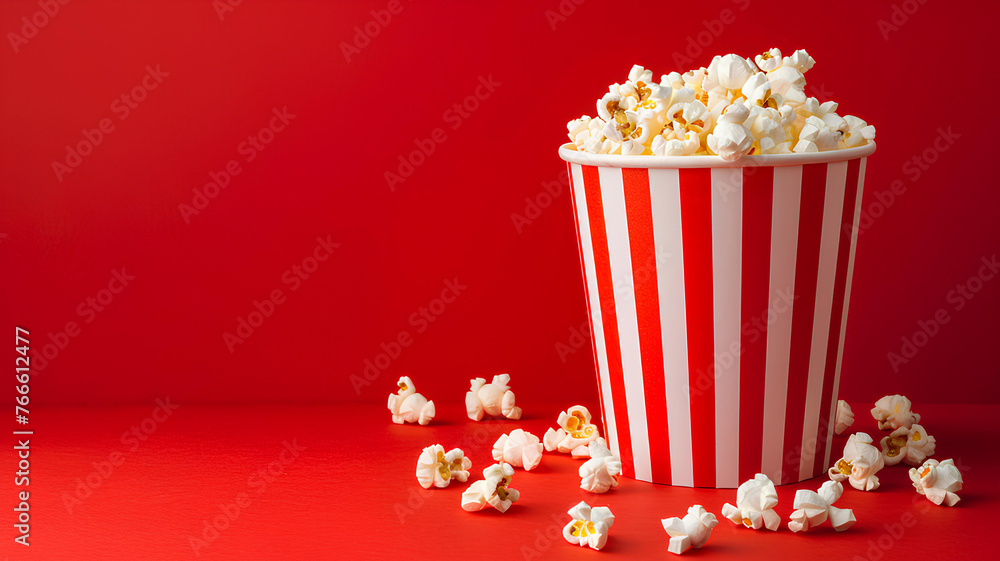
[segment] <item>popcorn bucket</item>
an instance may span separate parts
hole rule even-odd
[[[866,161],[876,146],[871,143],[860,147],[819,153],[748,156],[734,163],[703,156],[631,156],[586,154],[564,144],[558,152],[569,166],[573,204],[591,324],[605,434],[613,451],[621,456],[624,475],[643,481],[691,487],[734,488],[760,471],[777,483],[793,483],[817,476],[829,466],[845,330]]]

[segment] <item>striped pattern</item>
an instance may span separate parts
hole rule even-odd
[[[569,163],[571,189],[591,324],[605,431],[612,449],[621,456],[625,475],[641,480],[683,486],[733,488],[759,471],[784,484],[816,476],[828,467],[856,240],[853,228],[860,210],[865,158],[841,162],[780,167],[657,169],[597,167]]]

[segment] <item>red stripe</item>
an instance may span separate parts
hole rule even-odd
[[[819,422],[817,430],[817,443],[813,471],[814,477],[826,469],[825,458],[826,444],[831,433],[835,419],[837,398],[834,394],[834,386],[837,357],[839,353],[840,335],[843,318],[843,311],[854,216],[860,169],[860,159],[855,159],[848,162],[844,201],[839,238],[837,263],[834,284],[831,321],[824,375]]]
[[[656,258],[652,220],[651,200],[648,169],[623,168],[622,172],[631,257],[640,348],[646,416],[648,430],[652,481],[671,484],[668,424],[657,281]]]
[[[608,435],[607,422],[604,413],[604,403],[603,386],[600,379],[600,362],[597,350],[597,343],[595,338],[591,313],[591,302],[583,252],[582,237],[580,226],[580,218],[576,198],[575,184],[573,179],[572,164],[567,161],[567,168],[570,190],[570,196],[574,217],[574,225],[577,235],[578,250],[588,312],[587,319],[590,328],[590,336],[595,367],[600,406],[600,416],[603,429],[603,434]]]
[[[687,332],[693,475],[693,487],[716,487],[715,432],[715,405],[714,352],[712,241],[711,169],[679,169],[679,176]]]
[[[762,470],[763,430],[766,361],[767,317],[769,306],[770,258],[774,167],[758,167],[743,169],[742,254],[741,279],[741,322],[739,404],[739,481],[751,479]]]
[[[601,312],[601,319],[604,331],[608,362],[612,399],[614,409],[619,450],[622,462],[623,474],[629,477],[635,476],[621,354],[614,296],[614,289],[611,273],[609,252],[598,169],[594,166],[582,166],[592,240],[593,244]]]
[[[793,315],[792,319],[784,435],[782,483],[799,481],[799,467],[802,457],[801,449],[809,371],[809,362],[815,306],[818,269],[826,185],[827,164],[811,164],[803,166],[800,209],[795,270]]]

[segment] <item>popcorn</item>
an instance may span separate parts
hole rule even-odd
[[[602,132],[605,137],[614,143],[610,154],[618,151],[623,155],[635,155],[642,154],[646,147],[645,144],[652,128],[661,128],[650,119],[641,119],[638,113],[634,111],[625,111],[617,113],[614,121],[608,122]]]
[[[569,543],[584,546],[588,546],[596,550],[602,549],[606,543],[609,529],[614,523],[615,518],[608,507],[591,507],[586,502],[582,501],[570,509],[567,513],[574,519],[563,528],[563,536]]]
[[[470,486],[462,495],[462,508],[467,511],[472,512],[491,506],[502,513],[507,511],[511,505],[519,499],[519,492],[509,487],[515,469],[510,465],[502,462],[488,467],[483,471],[484,479],[473,482]]]
[[[920,466],[926,458],[934,454],[935,450],[936,440],[933,436],[929,436],[920,424],[913,424],[911,428],[901,427],[895,430],[888,436],[881,438],[881,445],[883,458],[886,465],[896,465],[902,461],[912,466]]]
[[[467,413],[470,419],[477,421],[481,420],[485,413],[495,417],[501,415],[513,420],[520,419],[522,411],[520,407],[515,407],[515,396],[507,385],[510,378],[509,374],[501,374],[493,377],[492,383],[486,385],[484,377],[471,380],[470,390],[466,395],[466,401]]]
[[[732,104],[726,108],[715,127],[713,132],[709,134],[707,140],[709,150],[727,161],[735,161],[750,152],[753,148],[753,136],[742,124],[749,115],[749,111],[743,104]]]
[[[788,526],[792,532],[806,531],[828,520],[838,533],[852,527],[856,521],[852,509],[841,509],[831,505],[841,497],[844,488],[838,481],[826,481],[817,492],[801,489],[796,491],[793,505],[796,510],[791,514]]]
[[[737,90],[742,89],[744,85],[754,72],[754,66],[752,62],[737,55],[733,54],[728,54],[717,59],[718,63],[716,68],[717,74],[717,80],[720,85],[730,90]],[[708,74],[711,75],[711,67]]]
[[[760,69],[765,72],[768,72],[777,68],[782,65],[782,55],[780,50],[776,48],[771,48],[771,49],[755,57],[755,62]]]
[[[955,465],[953,459],[949,459],[939,462],[933,459],[929,459],[918,468],[909,469],[909,475],[917,492],[922,495],[926,496],[929,500],[938,505],[955,506],[961,499],[956,493],[962,489],[963,481],[961,473]]]
[[[863,145],[874,138],[876,133],[875,127],[869,125],[862,119],[849,115],[843,117],[848,126],[848,132],[845,136],[845,145],[848,147],[854,147]]]
[[[806,143],[816,148],[815,150],[809,149],[801,151],[824,151],[838,149],[841,140],[843,136],[841,132],[831,129],[823,119],[813,115],[807,118],[805,126],[801,130],[799,134],[800,139],[794,151],[799,152],[799,145]]]
[[[843,400],[838,400],[835,424],[835,433],[838,435],[842,434],[846,429],[853,425],[855,420],[853,412],[849,404]]]
[[[652,71],[638,65],[632,67],[625,82],[612,84],[596,104],[597,116],[577,119],[567,124],[568,134],[577,151],[598,154],[680,156],[717,155],[731,162],[750,154],[777,154],[808,153],[864,146],[874,139],[876,130],[858,117],[837,115],[837,103],[821,103],[805,94],[805,74],[816,62],[803,49],[784,57],[779,49],[773,48],[751,59],[729,54],[714,57],[708,67],[661,75],[659,83],[653,82]],[[779,114],[751,112],[749,121],[739,123],[721,117],[734,105],[773,109]]]
[[[767,78],[766,74],[759,72],[746,81],[741,91],[742,94],[746,99],[747,104],[754,104],[760,106],[764,106],[767,101],[772,99],[771,85]],[[776,101],[771,101],[772,104],[779,105]]]
[[[845,445],[843,457],[836,462],[835,466],[829,469],[828,474],[831,479],[839,482],[847,479],[853,487],[859,490],[868,491],[877,489],[879,485],[879,479],[875,474],[885,465],[880,450],[873,446],[871,437],[865,433],[859,432],[849,437],[848,443]]]
[[[558,430],[549,428],[543,436],[544,447],[548,451],[557,450],[562,453],[572,453],[574,457],[589,457],[588,445],[600,436],[596,425],[591,424],[592,416],[586,407],[578,405],[560,413],[557,422],[560,428]]]
[[[772,108],[762,108],[754,105],[751,111],[751,117],[746,121],[751,123],[749,127],[756,145],[763,153],[769,153],[782,144],[787,145],[785,128],[781,123],[781,117],[780,112]]]
[[[604,493],[618,485],[618,476],[621,472],[622,467],[620,458],[612,453],[607,447],[603,439],[598,439],[589,443],[590,458],[578,469],[581,477],[581,489],[594,493]]]
[[[870,412],[877,422],[880,430],[893,430],[903,427],[910,428],[913,423],[919,423],[921,415],[911,412],[911,401],[907,398],[899,394],[895,395],[882,397],[875,403],[875,407]]]
[[[763,526],[772,531],[776,531],[780,524],[780,516],[773,510],[778,502],[777,492],[773,483],[766,475],[758,473],[753,480],[747,481],[740,485],[737,491],[737,507],[725,502],[723,507],[722,514],[736,524],[741,523],[745,526],[756,530]]]
[[[428,489],[432,486],[443,488],[449,486],[453,479],[463,483],[468,479],[471,460],[465,456],[461,449],[455,448],[445,453],[443,445],[438,444],[424,448],[418,459],[416,469],[416,478],[423,488]]]
[[[409,377],[404,376],[399,378],[397,385],[399,389],[397,393],[388,395],[388,408],[392,414],[392,421],[397,424],[403,424],[407,422],[427,425],[434,416],[436,412],[434,403],[415,391],[414,385]]]
[[[714,527],[719,523],[714,514],[708,512],[700,505],[693,505],[688,509],[687,514],[684,518],[673,517],[661,520],[664,528],[670,537],[668,552],[680,554],[692,547],[701,548],[708,540]]]
[[[805,50],[801,49],[796,51],[791,55],[782,59],[782,66],[793,68],[802,73],[806,72],[813,67],[815,61]]]
[[[505,462],[516,467],[523,467],[527,472],[538,466],[541,459],[543,447],[538,437],[521,429],[517,429],[508,434],[502,434],[493,447],[492,455],[494,459]]]
[[[682,131],[683,141],[677,138],[672,138],[668,140],[662,134],[654,137],[651,146],[651,150],[654,155],[667,155],[672,156],[687,155],[691,155],[697,152],[700,147],[700,141],[697,134],[693,131],[687,131],[686,133]],[[671,129],[671,133],[678,134]]]

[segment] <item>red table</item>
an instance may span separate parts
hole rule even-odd
[[[523,497],[505,515],[492,510],[468,513],[459,508],[464,484],[425,491],[415,481],[414,467],[421,448],[434,443],[462,447],[473,462],[473,480],[491,463],[491,445],[501,433],[521,426],[540,437],[565,405],[527,404],[522,421],[469,421],[459,402],[438,404],[438,416],[429,427],[393,425],[383,405],[365,404],[234,406],[178,405],[170,414],[147,407],[47,409],[36,412],[31,440],[31,549],[6,541],[2,551],[12,559],[430,559],[633,558],[671,558],[659,519],[684,514],[688,506],[699,502],[721,519],[706,547],[685,553],[686,557],[764,559],[787,558],[797,555],[834,559],[979,559],[987,556],[994,518],[988,513],[1000,493],[990,481],[1000,464],[989,420],[1000,413],[1000,406],[915,405],[928,431],[938,439],[939,459],[953,457],[962,468],[966,487],[957,508],[937,507],[915,493],[902,465],[880,471],[881,488],[868,494],[848,487],[836,506],[853,509],[859,523],[839,535],[827,525],[806,534],[793,534],[786,528],[795,489],[817,489],[824,479],[778,487],[781,527],[778,532],[748,530],[721,518],[722,504],[735,501],[735,490],[682,489],[622,479],[618,488],[600,496],[579,490],[579,462],[560,454],[547,454],[536,471],[515,473],[512,485]],[[606,547],[600,553],[566,543],[560,535],[568,509],[581,500],[610,507],[617,517]],[[855,403],[856,429],[881,438],[863,403]],[[10,521],[15,497],[11,479],[5,477],[5,511]],[[846,438],[837,437],[835,451]]]

